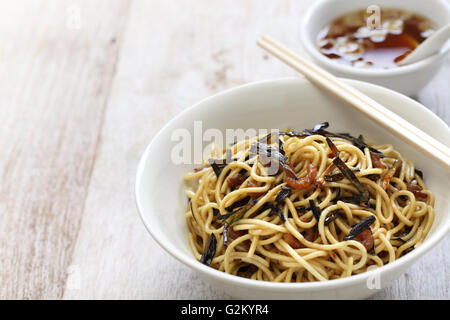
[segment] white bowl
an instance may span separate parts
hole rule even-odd
[[[304,79],[291,78],[252,83],[223,92],[200,102],[175,117],[155,136],[145,151],[138,167],[136,185],[136,198],[138,210],[147,229],[160,246],[180,261],[195,270],[215,287],[220,288],[233,297],[247,299],[338,299],[363,298],[376,293],[366,284],[376,278],[380,280],[380,288],[384,288],[393,280],[401,275],[412,263],[438,243],[450,231],[450,206],[449,201],[450,175],[398,139],[332,96],[325,93]],[[324,121],[329,121],[332,130],[360,134],[376,143],[389,143],[424,171],[426,185],[436,194],[436,216],[434,224],[428,236],[421,246],[391,264],[382,267],[377,270],[342,279],[311,283],[274,283],[247,279],[227,274],[201,264],[194,257],[188,244],[187,229],[185,214],[187,199],[184,193],[183,175],[193,170],[193,165],[175,165],[171,160],[171,152],[178,141],[172,141],[171,136],[176,129],[185,128],[193,135],[194,121],[203,120],[203,130],[210,128],[226,129],[249,128],[284,128],[288,126],[300,129],[307,128]],[[430,111],[413,100],[390,90],[370,84],[352,80],[344,80],[384,105],[445,144],[450,145],[450,131],[446,124]]]
[[[373,0],[338,0],[319,0],[309,7],[302,20],[300,30],[300,36],[301,42],[306,51],[317,64],[337,76],[369,82],[380,85],[410,96],[416,95],[433,77],[441,67],[449,50],[449,46],[444,47],[440,53],[412,64],[392,69],[366,69],[347,66],[328,58],[319,52],[316,43],[316,38],[320,30],[334,19],[348,12],[366,8],[371,5],[375,4],[383,8],[403,8],[420,14],[432,20],[440,27],[450,22],[450,4],[443,0],[405,0],[401,1],[385,0],[379,0],[374,3]]]

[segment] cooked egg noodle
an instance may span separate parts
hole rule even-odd
[[[403,157],[389,145],[370,145],[385,154],[382,160],[387,169],[374,168],[368,148],[363,151],[344,138],[331,137],[339,152],[339,156],[367,189],[371,196],[367,206],[342,200],[359,193],[350,180],[344,179],[334,182],[326,182],[320,187],[312,185],[302,190],[292,189],[291,194],[279,205],[286,221],[270,209],[262,210],[265,203],[275,203],[275,198],[285,184],[285,172],[281,168],[277,175],[270,176],[259,155],[250,157],[250,145],[263,137],[257,137],[236,143],[231,149],[233,161],[223,168],[218,178],[208,162],[197,172],[186,174],[185,180],[196,185],[185,192],[190,202],[185,212],[189,234],[189,244],[196,259],[200,260],[209,236],[213,233],[217,239],[216,251],[210,267],[233,275],[244,276],[240,269],[246,269],[245,276],[258,280],[281,282],[323,281],[347,277],[365,272],[372,265],[379,267],[394,261],[410,250],[420,245],[428,233],[434,220],[434,196],[425,186],[422,180],[415,172],[413,163]],[[317,168],[317,179],[332,162],[331,151],[324,136],[317,134],[305,137],[282,136],[284,151],[299,178],[305,177],[310,163]],[[227,214],[227,207],[248,196],[256,198],[249,201],[254,204],[227,228],[233,228],[234,238],[229,232],[226,245],[223,244],[224,221],[218,219],[219,215]],[[377,219],[370,227],[374,241],[374,250],[370,253],[363,244],[356,239],[343,241],[354,225],[372,215]],[[380,180],[397,159],[403,164],[385,191],[382,187]],[[233,191],[229,186],[226,179],[245,170],[245,181]],[[322,211],[318,222],[311,211],[298,212],[296,207],[308,207],[311,199]],[[407,184],[418,184],[427,198],[418,200],[408,188]],[[213,155],[226,160],[226,150],[215,150]],[[304,232],[312,228],[315,239],[307,239]],[[336,214],[336,218],[326,225],[324,220],[331,214]],[[294,238],[296,246],[285,239],[288,233]],[[340,173],[335,167],[332,173]],[[220,213],[215,215],[217,209]]]

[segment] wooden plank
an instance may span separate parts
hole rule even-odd
[[[0,176],[2,181],[0,189],[0,212],[3,222],[0,226],[0,298],[17,299],[53,299],[62,297],[74,245],[80,225],[86,196],[97,148],[112,77],[115,71],[121,34],[127,17],[128,1],[33,1],[2,2],[0,6],[0,83],[0,115],[2,122],[0,129]]]

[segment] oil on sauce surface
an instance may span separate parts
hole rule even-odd
[[[368,16],[364,10],[351,12],[336,19],[322,29],[319,33],[317,40],[317,44],[321,53],[329,58],[346,65],[362,68],[390,68],[397,67],[396,63],[405,57],[438,28],[428,19],[418,14],[406,10],[394,9],[381,9],[380,28],[369,28],[366,23]]]

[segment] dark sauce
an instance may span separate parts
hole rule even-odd
[[[368,28],[367,21],[368,15],[365,10],[351,12],[336,19],[322,29],[319,33],[317,40],[317,44],[321,53],[327,57],[339,63],[361,68],[390,68],[397,67],[397,63],[405,57],[437,29],[436,25],[428,19],[418,14],[406,10],[394,9],[381,9],[380,28]]]

